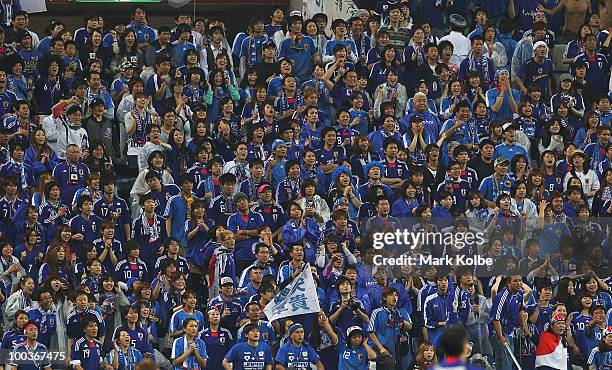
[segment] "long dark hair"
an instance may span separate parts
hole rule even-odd
[[[118,44],[119,46],[119,54],[122,55],[138,51],[138,42],[136,33],[133,29],[129,28],[120,36]],[[128,48],[125,40],[126,36],[131,33],[134,34],[134,44],[131,49],[128,52]]]
[[[42,154],[46,153],[48,154],[52,154],[52,150],[48,144],[48,142],[46,138],[46,133],[42,127],[38,127],[32,132],[30,140],[32,148],[34,148],[36,152],[36,159],[40,161],[42,158]],[[42,131],[45,135],[45,140],[43,144],[39,146],[36,142],[35,135],[37,131]]]

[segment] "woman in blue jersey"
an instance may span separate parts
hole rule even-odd
[[[609,293],[609,286],[594,273],[591,273],[587,279],[585,285],[585,291],[591,296],[593,301],[593,305],[603,305],[606,309],[606,313],[612,306],[612,299]]]
[[[132,341],[130,335],[127,331],[123,330],[119,334],[119,338],[113,342],[114,349],[109,352],[106,359],[106,363],[110,364],[114,370],[134,370],[136,366],[144,357],[139,350],[132,346]]]
[[[198,321],[193,318],[188,318],[183,321],[183,327],[184,335],[174,340],[171,357],[174,370],[180,370],[184,369],[197,370],[205,368],[208,357],[204,341],[198,337]]]

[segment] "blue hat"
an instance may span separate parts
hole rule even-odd
[[[384,167],[382,163],[378,161],[374,161],[370,162],[364,166],[364,173],[366,176],[366,178],[368,174],[370,169],[375,166],[380,168],[381,174],[382,174],[384,170]]]
[[[291,325],[288,330],[288,334],[291,335],[296,331],[299,329],[303,329],[303,327],[302,325],[298,323],[295,323]]]
[[[348,167],[344,166],[339,166],[332,172],[331,183],[331,184],[335,184],[336,181],[338,177],[339,177],[341,173],[345,173],[346,174],[350,177],[352,174],[351,170]]]
[[[274,152],[277,147],[281,145],[286,145],[286,142],[280,139],[276,139],[273,143],[271,148],[273,152]]]

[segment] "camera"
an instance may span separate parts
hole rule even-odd
[[[348,306],[351,310],[355,312],[359,309],[360,309],[361,305],[357,302],[351,298],[347,302]]]

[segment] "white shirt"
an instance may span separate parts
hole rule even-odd
[[[454,48],[453,53],[450,59],[450,62],[455,64],[460,65],[463,59],[467,58],[469,52],[471,47],[470,40],[465,36],[461,33],[452,30],[449,34],[441,38],[440,37],[440,42],[444,40],[451,42]]]

